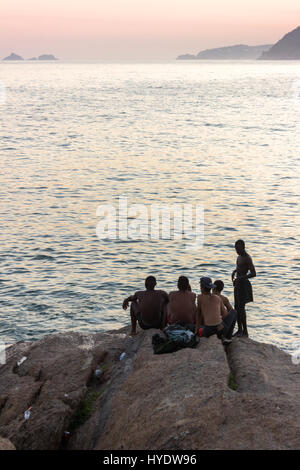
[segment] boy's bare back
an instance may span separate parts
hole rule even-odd
[[[164,304],[168,302],[168,296],[166,292],[162,290],[146,290],[144,291],[140,291],[136,292],[134,296],[138,304],[139,310],[142,314],[142,317],[145,322],[153,323],[155,321],[160,317]]]
[[[225,317],[227,313],[220,297],[216,295],[210,293],[208,294],[200,294],[198,297],[198,316],[200,315],[204,322],[204,325],[208,326],[212,326],[219,325],[224,317]]]
[[[171,291],[169,295],[168,314],[170,315],[170,319],[171,323],[175,323],[181,321],[192,324],[195,323],[196,303],[196,294],[192,292],[188,291]]]

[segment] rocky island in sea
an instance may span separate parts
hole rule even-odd
[[[53,55],[49,54],[45,54],[37,57],[33,57],[27,60],[32,61],[54,61],[59,60]]]
[[[223,47],[205,50],[201,51],[196,55],[186,54],[178,56],[176,60],[251,60],[259,58],[263,52],[268,50],[273,45],[260,45],[256,46],[240,45],[232,45],[234,46]]]
[[[300,60],[300,26],[288,33],[281,39],[272,47],[267,51],[263,52],[261,56],[260,55],[260,60]]]
[[[43,54],[38,57],[38,60],[43,61],[43,60],[46,61],[51,61],[58,60],[54,55],[50,54]]]
[[[129,336],[130,328],[90,334],[70,332],[45,336],[38,341],[17,343],[6,349],[6,363],[0,366],[0,449],[39,450],[65,449],[70,450],[104,449],[117,450],[142,450],[265,449],[300,449],[299,423],[300,419],[300,370],[289,355],[272,345],[257,342],[247,338],[234,338],[231,345],[224,348],[215,335],[208,338],[202,338],[195,349],[186,348],[170,354],[153,355],[152,338],[154,334],[163,335],[160,330],[140,330],[135,338]]]
[[[20,56],[14,53],[11,53],[10,55],[2,59],[5,61],[22,61],[24,60],[23,57]]]
[[[43,61],[54,61],[58,60],[54,55],[50,54],[44,54],[37,57],[33,57],[27,60],[32,61],[38,61],[36,60]],[[25,60],[20,56],[14,53],[11,53],[10,55],[4,58],[3,59],[3,60],[8,61],[21,61]]]

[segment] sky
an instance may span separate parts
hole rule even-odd
[[[46,53],[54,54],[61,59],[118,61],[119,60],[171,60],[184,53],[197,53],[202,49],[238,44],[273,44],[289,31],[300,25],[300,0],[50,0],[0,0],[0,58],[14,52],[26,58]]]

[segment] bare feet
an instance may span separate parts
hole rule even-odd
[[[233,335],[231,336],[238,337],[249,337],[248,332],[242,331],[243,330],[239,330]]]
[[[237,337],[242,337],[244,334],[242,330],[238,331],[232,336]]]
[[[236,337],[241,337],[243,333],[243,331],[241,330],[239,330],[231,336]]]

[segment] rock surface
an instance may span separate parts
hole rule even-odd
[[[291,357],[273,346],[237,337],[226,351],[216,337],[202,338],[196,349],[184,349],[171,354],[153,355],[151,339],[156,330],[142,331],[134,338],[128,337],[128,327],[117,331],[90,335],[70,333],[47,336],[37,342],[16,344],[7,349],[7,363],[0,368],[0,436],[10,440],[17,449],[143,449],[147,450],[208,449],[300,449],[300,367],[292,364]],[[23,413],[30,408],[30,418],[26,420]],[[125,358],[120,361],[120,354],[126,352]]]
[[[119,334],[112,335],[104,334],[86,335],[75,333],[49,335],[38,341],[30,343],[18,343],[7,349],[7,363],[0,368],[0,435],[10,439],[17,449],[56,449],[61,446],[65,431],[70,432],[70,428],[76,428],[76,419],[80,423],[83,415],[89,411],[84,408],[77,418],[77,412],[86,397],[89,390],[89,385],[93,382],[94,372],[99,366],[106,369],[119,361],[119,357],[129,339]],[[98,392],[100,395],[102,384],[104,373],[97,379],[99,383]],[[24,414],[29,408],[30,414],[29,419],[25,419]]]
[[[151,344],[151,333],[147,331],[144,335],[144,340],[138,352],[129,378],[114,396],[111,415],[98,442],[97,449],[188,449],[217,448],[221,445],[215,440],[225,418],[224,410],[227,395],[231,393],[227,386],[229,370],[223,347],[216,337],[202,340],[201,345],[196,349],[184,349],[175,353],[153,356]]]
[[[0,451],[5,450],[16,450],[14,445],[7,439],[6,439],[0,437]]]
[[[291,357],[272,346],[259,343],[246,339],[235,339],[226,354],[217,338],[202,339],[196,350],[182,350],[173,354],[153,357],[146,332],[144,342],[138,352],[131,375],[114,397],[111,415],[98,442],[97,448],[102,449],[263,449],[300,449],[300,413],[299,409],[300,369],[291,363]]]
[[[263,53],[260,57],[260,59],[265,60],[300,60],[300,26],[288,33],[281,39],[272,47],[267,51]]]

